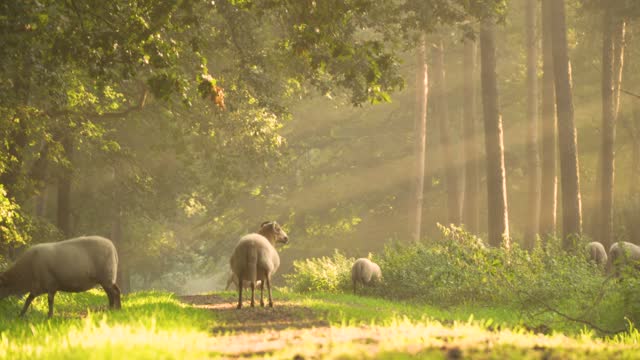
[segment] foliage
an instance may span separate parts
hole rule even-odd
[[[325,291],[333,293],[340,291],[344,291],[351,288],[351,268],[356,259],[347,257],[336,249],[332,257],[313,258],[294,261],[294,273],[285,275],[286,282],[294,291],[303,292]]]
[[[634,277],[630,277],[621,282],[612,281],[602,273],[603,269],[587,260],[587,254],[583,251],[573,255],[562,250],[557,239],[549,239],[544,246],[539,242],[533,251],[527,252],[516,245],[507,252],[502,249],[486,248],[480,239],[455,226],[441,227],[443,237],[433,243],[387,246],[376,259],[382,270],[384,281],[382,285],[372,290],[374,294],[393,299],[417,300],[442,307],[460,306],[466,304],[519,308],[523,315],[533,323],[545,323],[549,314],[559,315],[565,320],[587,323],[600,332],[618,331],[625,326],[623,318],[628,318],[637,321],[638,313],[637,305],[638,285]],[[294,275],[288,275],[289,287],[299,291],[347,291],[349,286],[340,286],[348,277],[353,259],[348,259],[336,252],[333,258],[324,257],[297,262]],[[340,263],[343,273],[334,271]],[[557,326],[567,326],[562,321]]]

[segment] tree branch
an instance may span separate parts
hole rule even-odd
[[[640,99],[640,95],[629,91],[624,89],[621,89],[619,90],[626,94],[636,98],[639,99]]]

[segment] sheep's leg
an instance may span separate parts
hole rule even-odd
[[[36,297],[33,293],[29,293],[29,294],[21,311],[20,315],[21,317],[25,315],[25,314],[32,302],[35,298]]]
[[[241,309],[242,307],[242,296],[243,288],[242,284],[243,278],[242,274],[238,274],[239,281],[240,285],[238,287],[238,293],[239,293],[237,309]]]
[[[260,288],[260,303],[261,307],[264,307],[264,287],[265,280],[264,277],[261,281]]]
[[[114,295],[111,286],[106,285],[102,284],[104,285],[101,285],[106,294],[108,298],[109,306],[109,308],[113,308],[114,306]]]
[[[54,302],[54,298],[56,293],[55,291],[50,291],[48,294],[48,318],[51,318],[53,315]]]
[[[268,295],[269,307],[273,308],[273,304],[272,297],[270,279],[270,275],[267,275],[266,278],[268,293]]]
[[[251,283],[251,307],[254,307],[255,305],[255,293],[254,295],[255,287],[255,283],[253,280]]]
[[[114,307],[116,309],[121,309],[121,291],[119,287],[116,283],[113,283],[111,288],[112,288],[113,293]]]
[[[353,292],[355,296],[356,293],[356,281],[353,281]]]

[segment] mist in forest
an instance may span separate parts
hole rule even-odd
[[[396,244],[434,241],[443,236],[439,224],[460,226],[492,246],[512,245],[531,250],[536,242],[555,237],[566,245],[571,235],[602,242],[607,248],[616,241],[640,242],[640,184],[640,69],[634,60],[640,56],[635,18],[640,9],[636,4],[601,4],[595,1],[566,1],[565,17],[557,20],[556,1],[491,1],[479,10],[453,2],[451,11],[434,13],[430,6],[412,8],[394,18],[393,2],[364,1],[362,7],[337,9],[333,1],[266,6],[260,2],[158,2],[143,9],[125,1],[72,8],[56,0],[49,6],[29,1],[2,5],[0,132],[0,259],[7,265],[32,244],[94,234],[112,238],[120,257],[118,280],[124,290],[164,289],[187,295],[225,289],[231,252],[241,235],[258,231],[264,221],[278,221],[289,234],[290,242],[279,249],[282,263],[274,282],[280,286],[296,260],[331,255],[337,250],[356,259]],[[555,21],[566,21],[564,30]]]

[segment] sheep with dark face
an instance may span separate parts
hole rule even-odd
[[[85,236],[58,242],[38,244],[33,246],[23,253],[8,270],[0,274],[0,298],[12,295],[21,295],[29,292],[20,316],[25,314],[34,298],[42,294],[48,294],[48,317],[53,316],[54,297],[57,291],[70,292],[84,292],[100,284],[108,296],[110,308],[121,308],[120,290],[116,284],[116,279],[118,260],[116,249],[110,240],[99,236]]]
[[[361,283],[363,285],[368,285],[373,284],[381,280],[382,276],[381,270],[379,266],[375,263],[366,258],[360,258],[355,261],[352,267],[351,273],[352,277],[353,289],[354,295],[356,292],[356,287],[357,283]]]
[[[230,259],[230,265],[233,273],[241,282],[249,281],[251,290],[251,307],[255,306],[255,300],[254,291],[258,280],[261,280],[260,288],[261,294],[260,301],[260,305],[264,307],[263,291],[265,282],[266,282],[268,293],[269,306],[273,307],[271,288],[271,277],[277,270],[280,264],[280,259],[278,253],[275,248],[276,243],[287,243],[289,239],[287,235],[276,221],[262,223],[258,233],[253,233],[243,236],[239,241],[234,249]],[[242,298],[243,286],[238,286],[239,295],[237,309],[242,308]]]
[[[640,269],[640,246],[628,242],[620,241],[622,242],[617,242],[612,245],[609,250],[609,258],[607,264],[607,269],[609,272],[613,272],[614,276],[620,276],[622,268],[629,265],[633,265],[635,268]]]
[[[593,242],[587,243],[586,248],[588,259],[600,266],[604,266],[607,262],[608,258],[606,251],[603,245],[599,242]]]

